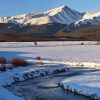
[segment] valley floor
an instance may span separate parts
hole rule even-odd
[[[82,61],[86,62],[88,61],[95,62],[99,62],[100,60],[100,55],[99,50],[100,52],[100,47],[99,42],[89,42],[91,41],[83,42],[84,41],[76,42],[66,42],[60,41],[62,42],[38,42],[36,47],[34,44],[34,42],[1,42],[0,45],[0,56],[3,57],[9,58],[20,57],[26,59],[33,59],[39,56],[40,57],[44,60],[49,60],[66,61],[77,62]],[[80,45],[83,43],[85,45]]]

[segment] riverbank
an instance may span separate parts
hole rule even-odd
[[[65,90],[70,91],[77,94],[86,96],[92,98],[90,99],[100,100],[100,71],[96,71],[96,72],[85,73],[85,74],[77,76],[78,77],[67,78],[61,81],[60,84]]]

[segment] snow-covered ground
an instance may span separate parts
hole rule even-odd
[[[15,68],[11,70],[5,71],[7,72],[0,73],[0,85],[2,86],[6,86],[10,85],[15,82],[18,82],[23,81],[29,79],[31,79],[38,76],[43,76],[51,74],[56,73],[56,71],[62,72],[67,71],[67,67],[65,67],[62,65],[53,65],[49,66],[45,65],[47,66],[44,65],[43,67],[36,67],[38,66],[35,67],[34,65],[32,66],[23,67]]]
[[[67,89],[77,93],[80,94],[84,95],[89,96],[92,98],[99,100],[100,100],[100,71],[96,72],[92,72],[87,74],[80,75],[76,77],[69,78],[65,79],[61,82],[61,85],[64,86],[64,89]]]
[[[37,62],[36,58],[40,56],[42,60],[41,61],[45,63],[49,63],[50,65],[55,64],[59,64],[57,65],[64,64],[68,66],[76,66],[98,68],[99,70],[100,66],[100,47],[99,42],[92,42],[88,41],[84,42],[85,41],[75,42],[65,42],[61,41],[59,42],[38,42],[38,46],[34,46],[34,43],[32,42],[27,42],[29,43],[23,42],[1,42],[0,45],[0,57],[4,57],[9,59],[16,58],[23,58],[30,62],[36,63]],[[1,99],[0,97],[0,100],[3,100],[1,98],[5,97],[4,93],[6,90],[2,87],[1,86],[11,85],[15,80],[18,81],[22,81],[28,78],[32,78],[33,77],[42,75],[48,73],[52,74],[54,71],[63,69],[62,65],[59,67],[42,67],[44,68],[36,67],[29,67],[25,68],[19,67],[21,68],[11,70],[3,73],[0,73],[0,87],[2,91],[0,95]],[[70,79],[70,78],[63,81],[62,82],[63,85],[67,86],[66,84],[70,84],[72,87],[72,89],[76,88],[78,92],[81,89],[83,89],[82,94],[90,95],[95,93],[99,96],[100,96],[99,92],[100,86],[99,88],[100,79],[99,81],[100,75],[98,71],[97,73],[93,73],[87,74],[81,76],[75,77]],[[10,91],[7,91],[8,95],[9,94],[8,92]],[[7,100],[6,97],[4,100]],[[86,89],[83,88],[87,87],[86,88]],[[17,99],[19,100],[21,98]],[[88,92],[83,92],[86,91]],[[90,91],[91,89],[91,93]],[[9,100],[11,100],[10,98]]]
[[[25,100],[21,98],[16,96],[7,90],[0,86],[0,100]]]
[[[84,42],[84,43],[89,45],[78,45],[82,43],[80,42],[39,42],[37,47],[34,47],[34,43],[31,42],[27,43],[22,43],[18,42],[13,43],[9,43],[5,42],[7,43],[0,43],[0,56],[9,57],[7,58],[18,57],[22,57],[28,59],[30,58],[31,59],[36,57],[39,56],[42,58],[46,59],[68,61],[100,61],[99,58],[100,60],[99,50],[100,52],[100,45],[90,45],[90,44],[94,44],[98,42]]]
[[[99,42],[82,41],[76,42],[78,41],[67,42],[61,41],[59,42],[38,42],[38,46],[36,47],[35,47],[33,42],[15,42],[4,42],[0,43],[0,56],[3,57],[9,58],[11,59],[16,57],[20,57],[32,61],[37,57],[41,57],[44,62],[58,63],[67,64],[73,66],[80,66],[91,67],[95,67],[99,68],[100,64],[100,47]],[[86,45],[81,45],[79,44],[83,43]],[[54,62],[51,62],[52,61]]]

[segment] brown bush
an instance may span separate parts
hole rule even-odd
[[[6,59],[2,57],[1,59],[0,57],[0,64],[6,64],[7,62],[7,60]]]
[[[24,59],[14,58],[13,60],[12,58],[11,64],[14,66],[24,66],[28,65],[26,61]]]

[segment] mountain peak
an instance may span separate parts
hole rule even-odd
[[[56,8],[53,9],[56,10],[56,9],[63,10],[65,8],[71,8],[65,5],[64,5]]]
[[[82,17],[82,14],[79,12],[70,8],[70,7],[64,5],[64,6],[59,7],[48,11],[46,13],[51,17],[52,17],[53,20],[59,23],[65,24],[69,24],[74,22]]]
[[[58,7],[50,10],[45,13],[47,13],[52,16],[59,13],[60,12],[66,9],[72,9],[65,5],[62,6]]]

